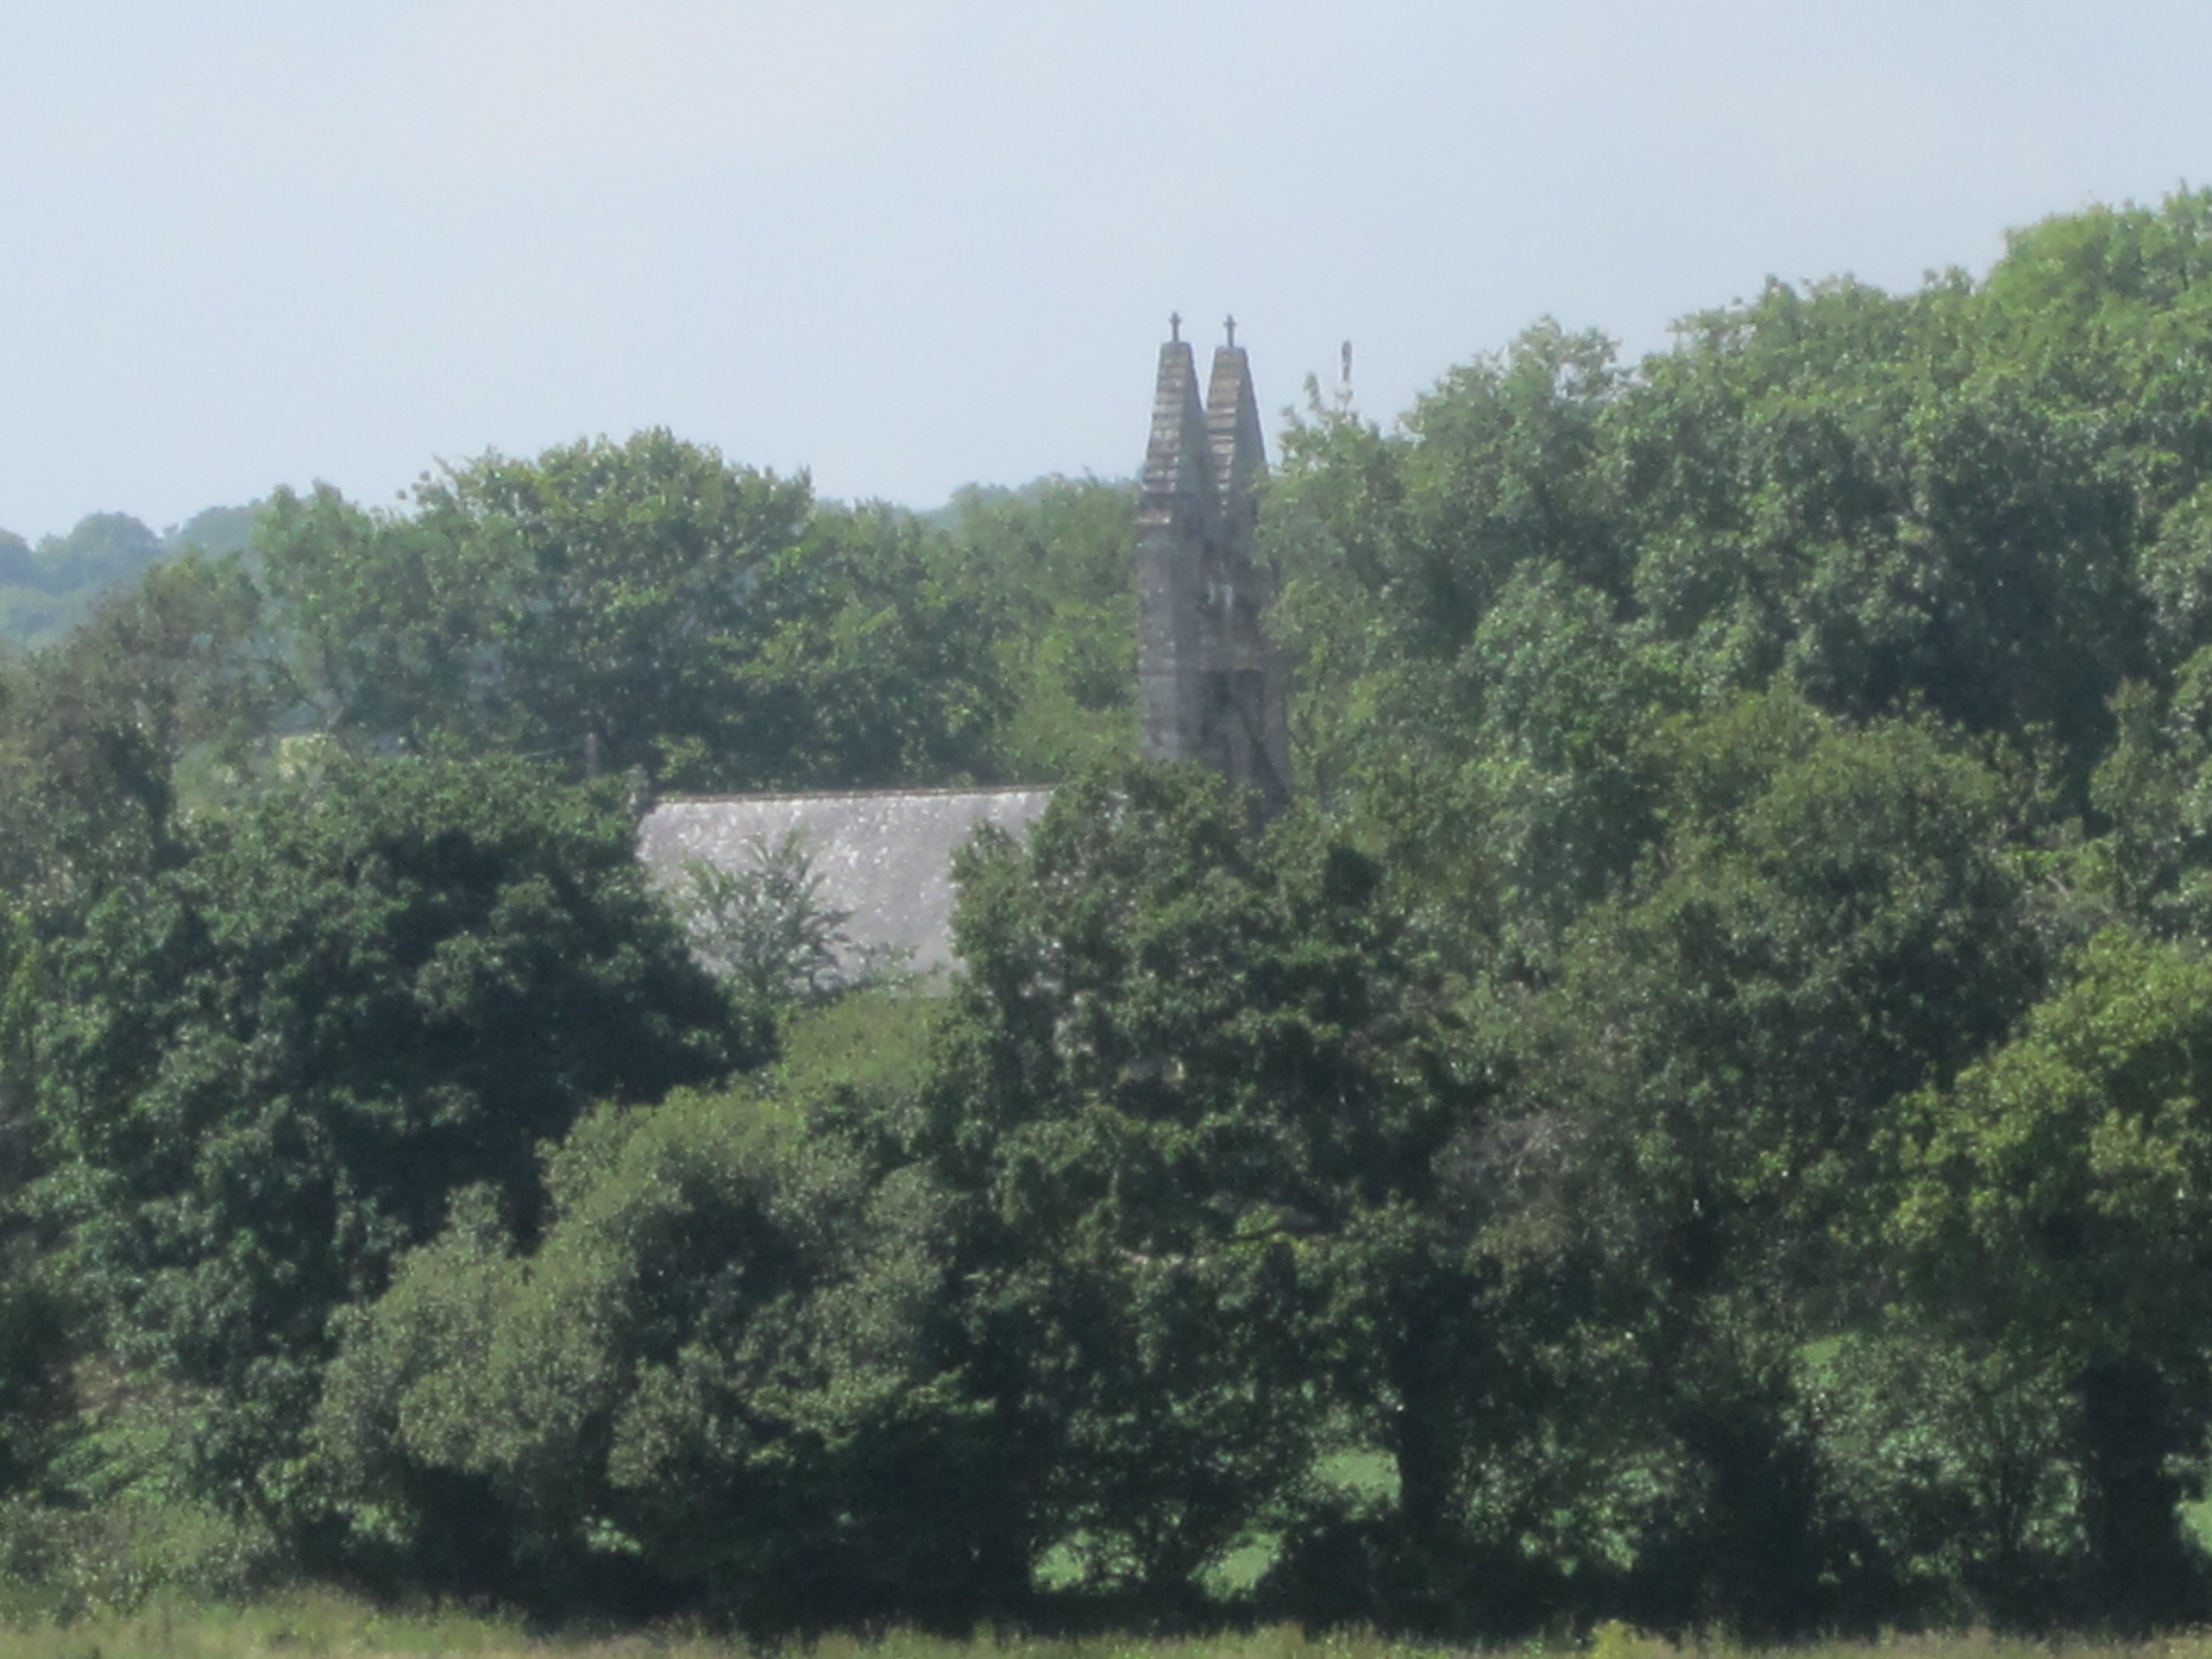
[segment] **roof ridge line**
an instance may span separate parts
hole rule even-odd
[[[668,793],[657,795],[654,805],[708,804],[738,801],[757,802],[803,799],[915,799],[1040,793],[1059,787],[1050,783],[967,787],[951,786],[861,789],[791,790],[701,793]]]

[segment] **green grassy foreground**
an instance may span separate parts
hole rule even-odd
[[[54,1625],[0,1625],[0,1653],[10,1659],[232,1659],[264,1654],[333,1659],[399,1659],[399,1656],[574,1656],[575,1659],[729,1659],[761,1651],[727,1638],[666,1630],[618,1635],[529,1636],[509,1620],[459,1611],[394,1613],[334,1595],[307,1593],[245,1607],[153,1607],[131,1614]],[[900,1631],[872,1637],[830,1636],[791,1651],[811,1659],[1447,1659],[1451,1651],[1351,1631],[1310,1636],[1294,1626],[1179,1640],[1120,1636],[1054,1638],[1010,1637],[959,1642]],[[2212,1659],[2212,1632],[2195,1632],[2132,1644],[2069,1638],[2018,1639],[1974,1632],[1807,1644],[1786,1650],[1798,1659]],[[1561,1640],[1504,1650],[1516,1659],[1672,1659],[1675,1655],[1748,1659],[1759,1651],[1719,1640],[1679,1645],[1607,1624],[1581,1642]]]
[[[734,1638],[665,1628],[621,1634],[528,1635],[513,1620],[456,1610],[392,1612],[336,1595],[308,1593],[240,1607],[152,1606],[134,1613],[52,1624],[0,1624],[0,1653],[7,1659],[246,1659],[249,1656],[281,1655],[289,1659],[400,1659],[400,1656],[568,1656],[572,1659],[736,1659],[763,1651]],[[789,1650],[798,1659],[1439,1659],[1437,1650],[1355,1632],[1308,1637],[1295,1627],[1275,1628],[1181,1641],[1116,1636],[1062,1638],[985,1638],[963,1642],[899,1631],[872,1636],[830,1635]],[[1643,1659],[1645,1644],[1632,1638],[1609,1659]]]

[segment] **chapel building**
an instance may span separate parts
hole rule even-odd
[[[1205,765],[1249,792],[1262,823],[1291,801],[1286,669],[1262,626],[1275,586],[1273,573],[1255,558],[1259,487],[1266,474],[1264,444],[1245,351],[1236,344],[1231,319],[1201,393],[1192,345],[1181,338],[1179,317],[1160,353],[1136,525],[1135,574],[1139,602],[1139,702],[1142,751],[1148,758]],[[845,913],[854,952],[890,951],[924,973],[951,965],[951,854],[984,824],[1018,836],[1049,803],[1048,786],[981,789],[885,790],[663,798],[640,822],[639,855],[658,884],[674,889],[693,860],[736,872],[793,833],[807,852],[823,907]]]

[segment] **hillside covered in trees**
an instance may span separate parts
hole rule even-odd
[[[66,535],[42,537],[35,546],[9,532],[0,530],[0,648],[51,643],[84,617],[102,597],[134,583],[155,564],[181,555],[240,553],[249,546],[257,507],[209,508],[159,535],[135,518],[118,513],[94,514],[82,520]]]
[[[1837,280],[1701,313],[1644,362],[1548,323],[1444,376],[1392,428],[1317,396],[1284,434],[1261,532],[1283,580],[1273,624],[1297,661],[1299,806],[1261,840],[1210,777],[1134,763],[1132,490],[1093,480],[973,494],[938,518],[838,505],[659,431],[445,471],[393,512],[281,489],[258,512],[248,550],[167,561],[0,677],[0,1570],[26,1607],[238,1594],[289,1576],[595,1617],[681,1613],[763,1632],[896,1620],[945,1626],[1279,1616],[1492,1638],[1601,1619],[1765,1635],[1942,1624],[2148,1628],[2212,1615],[2212,193],[2021,231],[1995,269],[1894,295]],[[967,969],[945,995],[710,974],[630,855],[636,792],[1000,781],[1061,785],[1031,837],[969,850],[957,930]]]

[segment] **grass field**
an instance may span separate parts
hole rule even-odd
[[[244,1608],[153,1607],[131,1616],[58,1626],[0,1626],[0,1653],[7,1659],[398,1659],[452,1655],[491,1659],[736,1659],[756,1652],[730,1640],[678,1631],[533,1637],[507,1621],[455,1611],[396,1613],[332,1595],[302,1595]],[[1065,1638],[987,1637],[963,1643],[896,1632],[876,1637],[829,1637],[791,1653],[810,1659],[1447,1659],[1447,1651],[1352,1632],[1310,1637],[1293,1627],[1172,1641],[1122,1636]],[[1787,1650],[1793,1659],[2212,1659],[2212,1632],[2191,1632],[2138,1644],[2070,1639],[2017,1640],[1972,1633],[1804,1645]],[[1678,1647],[1615,1626],[1602,1626],[1588,1638],[1496,1650],[1499,1659],[1754,1659],[1755,1651],[1715,1640]]]
[[[243,1659],[266,1655],[289,1659],[395,1659],[452,1655],[494,1659],[748,1659],[756,1651],[732,1639],[676,1631],[533,1637],[510,1622],[455,1612],[395,1614],[334,1597],[312,1596],[283,1600],[252,1608],[149,1609],[132,1616],[52,1626],[0,1626],[0,1654],[14,1659]],[[802,1650],[807,1659],[1428,1659],[1432,1651],[1363,1634],[1335,1634],[1309,1639],[1297,1630],[1279,1629],[1179,1642],[1108,1637],[1058,1639],[1007,1638],[957,1642],[900,1632],[869,1638],[836,1636],[819,1638]]]

